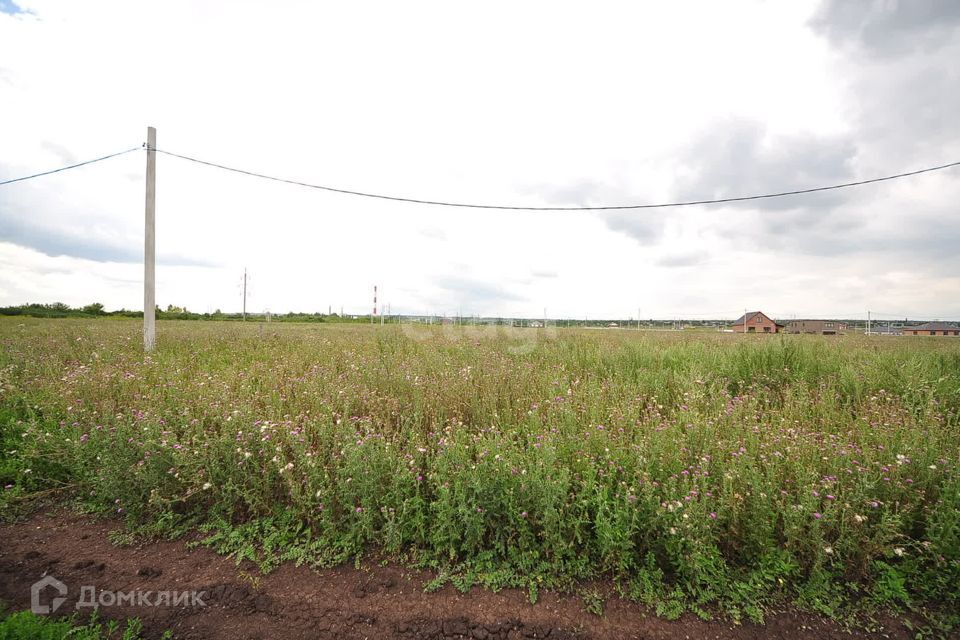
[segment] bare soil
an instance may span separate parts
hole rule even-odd
[[[267,576],[204,548],[188,549],[185,541],[157,542],[137,547],[115,547],[108,534],[121,525],[53,509],[16,524],[0,524],[0,599],[12,610],[30,608],[30,585],[49,573],[69,586],[69,595],[56,614],[72,614],[82,585],[93,585],[97,591],[205,591],[204,606],[148,606],[126,603],[99,609],[105,619],[140,617],[148,637],[157,637],[169,629],[175,638],[320,639],[398,638],[403,639],[466,638],[481,640],[532,638],[569,639],[666,639],[841,638],[872,637],[865,632],[850,632],[832,622],[792,610],[770,615],[764,625],[733,625],[728,621],[704,621],[690,615],[673,622],[658,618],[642,606],[614,597],[607,599],[602,617],[586,612],[583,600],[575,595],[541,591],[538,603],[531,606],[524,591],[508,590],[496,593],[476,588],[463,595],[451,587],[425,594],[422,588],[431,575],[394,565],[357,568],[347,566],[321,571],[286,564]],[[874,637],[905,639],[913,635],[899,623],[890,619]]]

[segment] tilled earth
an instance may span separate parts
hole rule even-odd
[[[154,603],[159,592],[203,591],[203,606],[178,602],[178,606],[150,606],[134,601],[100,608],[102,619],[140,617],[148,637],[157,637],[169,629],[175,638],[320,639],[400,638],[405,639],[471,638],[479,640],[534,638],[566,639],[833,638],[868,637],[864,632],[851,633],[830,622],[808,615],[790,611],[769,616],[765,626],[735,625],[721,621],[706,622],[688,615],[675,622],[659,619],[642,606],[613,597],[607,600],[602,617],[587,612],[580,597],[543,591],[537,604],[531,606],[524,591],[507,590],[497,593],[475,588],[464,595],[449,587],[430,594],[422,590],[430,575],[395,566],[344,567],[318,571],[288,564],[265,576],[206,549],[189,549],[184,541],[158,542],[138,547],[117,548],[109,541],[109,533],[120,526],[55,509],[14,524],[0,524],[0,599],[12,610],[30,608],[31,585],[48,574],[67,584],[68,592],[56,615],[73,613],[83,586],[93,586],[97,592],[150,592],[145,601]],[[909,639],[912,635],[900,624],[892,621],[877,637]],[[41,596],[47,604],[56,594],[49,586]]]

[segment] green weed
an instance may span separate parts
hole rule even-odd
[[[559,331],[555,334],[526,333],[523,341],[501,329],[277,325],[269,340],[242,323],[160,323],[159,350],[145,358],[135,322],[20,319],[22,328],[0,318],[0,504],[6,516],[38,495],[70,495],[87,510],[122,517],[135,537],[169,537],[200,529],[204,544],[267,572],[288,561],[319,567],[360,560],[373,550],[438,572],[429,588],[521,588],[535,601],[542,588],[574,588],[579,581],[610,576],[625,594],[672,618],[685,611],[760,622],[770,607],[788,602],[834,617],[856,609],[960,607],[960,343],[946,339],[658,334],[630,331]]]

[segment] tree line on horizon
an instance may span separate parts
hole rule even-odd
[[[21,316],[41,318],[95,318],[100,317],[143,318],[143,311],[122,309],[107,312],[102,303],[95,302],[84,306],[73,307],[61,302],[53,303],[31,303],[14,306],[0,307],[0,316]],[[193,320],[243,320],[243,313],[225,313],[218,309],[211,313],[192,312],[181,306],[169,305],[164,309],[157,305],[156,314],[157,319]],[[271,314],[271,320],[276,321],[309,322],[368,322],[368,317],[341,316],[336,314],[290,312],[285,314]],[[248,318],[263,319],[266,314],[260,313],[246,313]]]

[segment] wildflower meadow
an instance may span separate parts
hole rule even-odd
[[[685,611],[760,620],[767,609],[787,603],[830,615],[846,610],[960,609],[960,340],[857,336],[750,336],[706,332],[458,327],[351,326],[167,321],[159,325],[157,351],[145,357],[137,323],[129,320],[48,320],[0,318],[0,505],[11,518],[43,496],[126,521],[130,537],[173,536],[200,530],[198,542],[270,570],[284,560],[318,566],[385,558],[435,570],[435,586],[523,587],[534,600],[542,587],[569,588],[598,577],[670,618]]]

